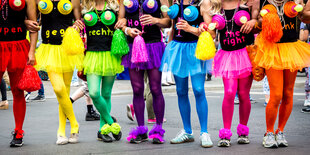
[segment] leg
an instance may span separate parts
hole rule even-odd
[[[196,101],[196,110],[199,118],[201,129],[201,133],[208,133],[207,127],[208,125],[208,104],[206,99],[204,86],[206,74],[196,74],[198,75],[191,76],[192,86]]]
[[[247,125],[251,110],[251,104],[249,96],[252,83],[253,79],[253,77],[251,76],[249,76],[238,80],[238,87],[239,105],[239,123],[243,125],[247,126]]]
[[[182,120],[184,129],[186,133],[191,134],[192,134],[191,121],[191,108],[188,95],[188,77],[184,78],[181,78],[177,76],[174,76],[176,84],[176,89],[178,97],[178,104]]]
[[[278,129],[283,132],[285,126],[287,121],[288,120],[292,110],[293,106],[293,96],[295,80],[296,80],[297,71],[292,72],[289,70],[284,70],[284,77],[283,98],[282,102],[280,106],[279,112]]]
[[[81,87],[72,94],[74,95],[71,95],[71,98],[74,102],[75,101],[79,99],[84,96],[85,92],[84,94],[83,89],[85,88]]]
[[[3,80],[2,78],[0,86],[2,98],[2,101],[6,101],[7,99],[6,85],[5,80],[4,82],[4,78]]]
[[[238,84],[238,80],[236,79],[231,79],[223,78],[224,88],[224,97],[222,107],[222,112],[224,127],[226,129],[231,129],[231,125],[234,109],[234,100],[237,90]],[[247,98],[249,98],[248,95]]]
[[[278,112],[279,105],[282,99],[283,95],[283,70],[279,70],[269,69],[270,70],[266,70],[266,73],[270,89],[270,99],[266,107],[266,120],[267,132],[271,132],[274,133],[274,125],[276,121]]]
[[[142,70],[130,69],[129,70],[130,79],[133,91],[133,104],[138,126],[144,126],[144,110],[145,106],[143,94],[144,90],[144,72],[146,71]]]
[[[110,114],[111,110],[111,99],[112,89],[114,84],[115,78],[115,76],[104,76],[102,79],[102,83],[101,94],[105,101],[106,105],[108,109],[108,112],[106,117],[108,117],[108,119],[112,119],[112,122],[114,122]]]
[[[144,82],[146,83],[146,87],[144,93],[145,100],[147,108],[147,111],[148,119],[154,119],[156,118],[155,115],[153,107],[153,101],[152,92],[151,94],[149,83],[150,85],[148,78],[147,72],[145,72]]]

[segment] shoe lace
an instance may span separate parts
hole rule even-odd
[[[202,133],[200,138],[202,139],[200,140],[208,141],[209,137],[210,138],[208,134],[209,133]]]
[[[176,138],[180,138],[186,133],[185,130],[182,130],[178,132],[176,136]]]
[[[267,133],[267,139],[270,140],[274,140],[274,136],[272,132],[268,132],[270,133]]]

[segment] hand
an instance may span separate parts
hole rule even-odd
[[[142,15],[140,18],[141,25],[154,25],[158,23],[158,18],[154,18],[154,17],[148,14],[144,14],[146,15]]]
[[[119,20],[118,19],[117,23],[116,23],[114,28],[117,29],[122,29],[125,25],[126,27],[127,22],[126,18],[123,18]]]
[[[256,20],[253,19],[249,21],[242,25],[240,32],[243,33],[247,34],[251,32],[255,25],[256,21]]]
[[[34,49],[32,50],[31,48],[28,54],[28,58],[27,65],[32,65],[32,67],[35,63],[35,54],[33,53],[35,53]]]
[[[208,28],[207,24],[203,22],[203,23],[200,24],[198,29],[199,33],[201,33],[207,30]]]
[[[81,30],[83,30],[85,26],[82,21],[78,19],[78,20],[75,21],[73,27],[76,28],[76,27],[80,29]]]
[[[182,30],[186,32],[189,32],[192,26],[189,25],[188,22],[182,19],[183,20],[180,20],[177,24],[176,22],[176,26],[178,30]]]
[[[129,28],[127,31],[128,35],[132,37],[133,38],[134,38],[138,35],[142,33],[141,31],[135,28]]]
[[[39,24],[35,21],[29,20],[25,20],[24,22],[26,26],[30,33],[31,32],[37,32],[41,29],[40,28]]]

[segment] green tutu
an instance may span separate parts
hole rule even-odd
[[[120,56],[114,55],[109,51],[87,51],[84,60],[84,74],[94,74],[104,76],[115,76],[115,75],[124,71],[124,67],[120,64],[122,60]]]

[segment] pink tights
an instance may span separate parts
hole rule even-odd
[[[249,95],[250,89],[252,84],[253,78],[252,76],[248,76],[248,77],[236,79],[231,79],[223,78],[224,88],[225,91],[224,96],[222,107],[222,112],[224,127],[226,129],[230,129],[231,127],[232,120],[234,109],[234,99],[238,89],[239,105],[239,123],[243,125],[247,125],[250,114],[251,109],[251,105]]]

